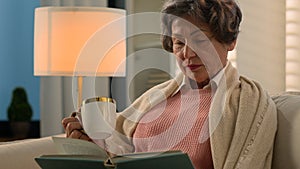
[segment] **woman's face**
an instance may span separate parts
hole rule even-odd
[[[178,18],[174,20],[172,26],[172,32],[173,52],[176,56],[177,61],[180,68],[185,75],[198,83],[200,83],[212,78],[217,73],[226,65],[228,51],[233,49],[235,45],[226,45],[219,42],[214,38],[207,26],[198,24],[190,17],[186,17],[183,19]]]

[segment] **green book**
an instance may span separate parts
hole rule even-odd
[[[81,140],[77,139],[61,138],[53,138],[54,142],[58,149],[61,154],[42,155],[42,156],[35,158],[36,161],[42,169],[170,169],[168,168],[177,169],[193,169],[193,166],[187,154],[180,151],[153,152],[137,153],[133,153],[120,155],[112,157],[109,157],[106,152],[97,145],[91,142]]]

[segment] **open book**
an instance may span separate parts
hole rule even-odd
[[[82,140],[76,139],[57,137],[53,137],[53,140],[60,154],[54,155],[43,155],[39,157],[35,158],[36,161],[42,169],[85,169],[170,169],[168,168],[177,169],[193,169],[193,166],[187,154],[180,151],[154,152],[134,153],[119,155],[112,157],[109,156],[106,151],[101,148],[101,147],[94,143]]]

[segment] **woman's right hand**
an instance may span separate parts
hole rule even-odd
[[[73,114],[69,117],[67,117],[62,120],[62,124],[65,130],[66,136],[66,137],[71,138],[75,138],[89,141],[93,141],[83,132],[83,129],[79,121],[75,116],[76,113],[71,113]]]

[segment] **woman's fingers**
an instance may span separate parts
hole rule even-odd
[[[79,121],[75,116],[76,116],[76,112],[73,112],[70,117],[67,117],[62,120],[62,122],[61,122],[65,130],[66,136],[66,137],[73,138],[81,139],[89,141],[91,141],[91,139],[84,133],[86,132],[82,132],[82,128],[83,129]]]
[[[74,131],[70,133],[69,138],[73,138],[80,139],[90,141],[92,140],[85,134],[79,130],[72,130]]]
[[[73,117],[67,117],[62,120],[62,124],[65,130],[66,130],[66,128],[68,124],[68,123],[73,122],[79,122],[77,118]]]
[[[66,132],[68,138],[69,137],[73,131],[78,130],[80,133],[80,131],[82,128],[81,124],[77,121],[69,121],[66,126],[66,130],[65,128]]]

